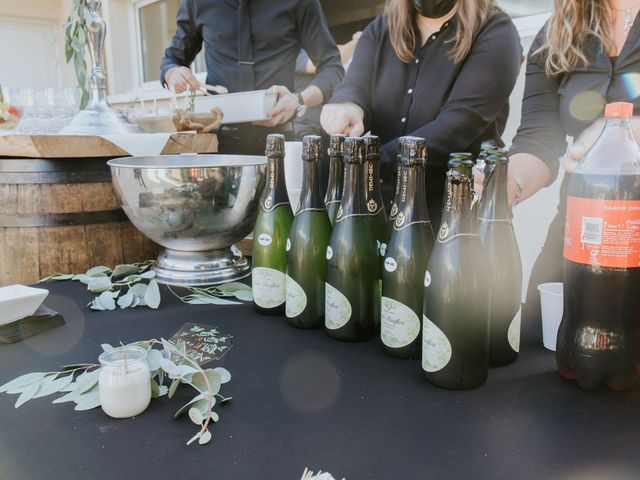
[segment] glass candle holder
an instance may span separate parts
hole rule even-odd
[[[147,360],[147,350],[137,346],[123,346],[104,353],[98,358],[102,368],[99,375],[99,392],[102,409],[108,415],[114,418],[128,418],[142,413],[150,403],[151,397],[150,370]]]

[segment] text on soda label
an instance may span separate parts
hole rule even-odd
[[[401,348],[410,344],[419,336],[421,329],[421,325],[418,315],[411,309],[402,303],[387,297],[382,297],[381,306],[381,339],[386,346],[393,348]]]
[[[272,241],[273,241],[271,236],[268,234],[264,233],[259,235],[258,240],[259,244],[263,246],[267,246],[271,245]]]
[[[307,297],[303,288],[292,278],[288,275],[286,275],[286,296],[285,313],[287,318],[294,318],[303,313],[307,305]]]
[[[252,271],[252,286],[254,302],[260,307],[268,309],[275,308],[285,303],[285,291],[286,277],[284,273],[275,269],[263,267],[254,267]]]
[[[326,258],[327,260],[331,260],[333,257],[333,251],[331,247],[332,246],[327,246],[326,254]]]
[[[640,268],[640,201],[599,200],[569,196],[567,200],[567,211],[565,231],[564,258],[573,262],[588,265],[617,268]]]
[[[338,290],[329,283],[325,283],[325,326],[331,330],[336,330],[346,325],[352,316],[352,308],[348,299]]]
[[[430,272],[428,270],[425,272],[424,285],[425,287],[429,287],[431,284],[432,279],[431,276]]]
[[[509,326],[507,335],[508,339],[508,343],[515,352],[519,352],[520,348],[521,324],[521,309],[520,306]]]
[[[446,335],[432,322],[425,316],[423,316],[422,360],[422,367],[424,371],[431,373],[441,370],[447,366],[452,356],[452,347]]]
[[[385,270],[391,273],[395,272],[397,268],[397,264],[396,260],[391,257],[387,257],[385,260],[384,264]]]

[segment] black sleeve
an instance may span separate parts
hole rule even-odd
[[[501,12],[492,16],[478,34],[470,51],[461,68],[447,100],[434,120],[409,134],[427,139],[429,151],[435,153],[430,159],[439,159],[439,162],[430,161],[430,165],[443,168],[450,152],[458,151],[474,143],[496,119],[504,108],[515,85],[522,63],[522,50],[518,33],[510,17]],[[385,158],[395,159],[397,139],[383,147],[386,152]]]
[[[169,45],[166,50],[161,63],[160,80],[163,85],[165,82],[165,74],[171,68],[179,66],[184,66],[189,67],[202,47],[203,40],[201,35],[195,24],[195,9],[193,4],[193,0],[181,0],[176,19],[176,31]]]
[[[542,160],[548,166],[552,173],[550,184],[554,181],[559,169],[559,159],[564,153],[567,147],[566,134],[560,121],[559,112],[560,99],[558,91],[560,81],[557,76],[551,78],[545,73],[543,56],[536,53],[546,40],[544,27],[539,33],[530,50],[527,62],[525,90],[523,99],[521,124],[509,152],[511,156],[518,153],[527,153],[535,156]]]
[[[311,84],[319,88],[323,95],[324,103],[330,98],[334,88],[342,79],[344,75],[340,54],[335,42],[329,30],[325,16],[318,0],[303,0],[298,10],[298,25],[301,45],[308,54],[310,59],[316,67],[316,74]]]
[[[366,27],[357,43],[356,48],[344,80],[335,90],[330,103],[340,103],[351,102],[361,107],[364,113],[364,119],[365,131],[369,128],[371,115],[371,93],[374,65],[372,61],[375,57],[377,47],[380,41],[379,35],[386,27],[383,17],[379,17]]]

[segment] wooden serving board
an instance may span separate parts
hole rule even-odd
[[[0,135],[0,157],[27,158],[89,158],[130,156],[131,154],[105,138],[98,136],[31,135]],[[168,139],[160,154],[201,153],[215,153],[218,149],[218,142],[216,134],[172,133]]]

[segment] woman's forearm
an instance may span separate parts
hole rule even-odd
[[[509,195],[511,200],[520,202],[532,196],[547,185],[551,179],[552,173],[548,166],[539,157],[526,153],[518,153],[510,157],[509,168]],[[519,190],[518,185],[521,187],[521,193]]]

